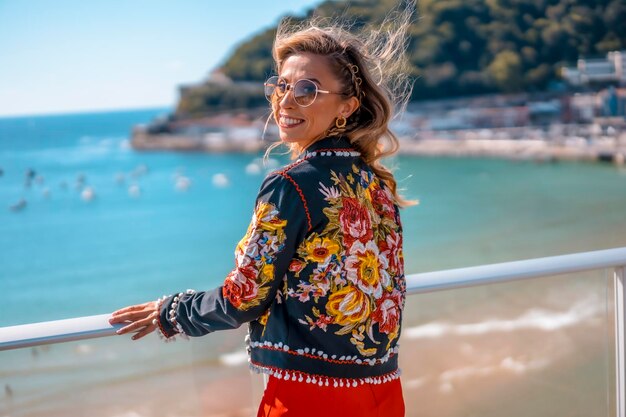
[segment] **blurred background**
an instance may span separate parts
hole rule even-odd
[[[278,20],[287,16],[297,21],[315,16],[344,16],[357,31],[378,27],[396,0],[255,2],[149,1],[0,1],[0,294],[0,327],[99,314],[189,288],[208,289],[220,284],[233,266],[235,244],[245,232],[259,185],[268,172],[290,161],[277,151],[263,164],[263,150],[277,138],[272,122],[262,138],[268,111],[261,84],[273,71],[270,49]],[[424,0],[417,3],[418,18],[411,28],[408,51],[414,88],[410,104],[392,123],[402,145],[399,154],[387,160],[407,198],[420,200],[420,205],[403,210],[405,267],[409,274],[626,246],[626,3],[622,0]],[[409,416],[614,416],[613,271],[601,270],[408,297],[400,355]],[[251,416],[264,389],[260,377],[249,375],[243,343],[245,328],[174,344],[162,344],[154,334],[135,343],[123,336],[0,352],[0,416]]]

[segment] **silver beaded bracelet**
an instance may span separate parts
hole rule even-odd
[[[158,334],[159,338],[165,342],[175,341],[175,335],[168,337],[165,332],[162,326],[158,317],[152,320],[153,325],[157,326],[158,330],[157,334]],[[160,311],[165,300],[171,296],[164,295],[157,300],[157,310],[160,316]]]
[[[177,309],[182,297],[186,294],[190,295],[195,294],[196,291],[192,289],[188,289],[185,293],[181,292],[176,295],[173,300],[167,313],[166,318],[170,323],[177,333],[177,334],[170,337],[165,336],[163,331],[159,326],[160,332],[160,336],[167,342],[176,340],[175,337],[178,336],[188,341],[189,337],[185,332],[180,323],[177,322]],[[165,296],[159,300],[159,311],[160,311],[162,304],[166,298],[171,296]],[[152,322],[158,325],[158,319],[156,319]]]

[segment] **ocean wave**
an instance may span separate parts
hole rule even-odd
[[[404,336],[411,339],[437,338],[452,335],[481,335],[499,332],[513,332],[519,330],[529,330],[552,331],[574,326],[585,322],[604,311],[604,304],[595,297],[589,297],[579,301],[571,306],[569,310],[561,312],[550,311],[545,309],[533,308],[528,310],[516,318],[508,319],[502,319],[494,318],[475,323],[457,324],[438,321],[408,328],[402,331]]]
[[[232,367],[241,365],[247,363],[248,356],[245,350],[239,350],[234,352],[226,354],[221,355],[219,358],[220,363],[226,366]]]

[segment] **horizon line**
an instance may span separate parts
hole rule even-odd
[[[151,105],[127,107],[113,107],[84,109],[74,109],[58,110],[28,113],[17,113],[13,114],[9,113],[3,114],[0,113],[0,119],[23,118],[36,117],[59,116],[81,115],[88,114],[113,113],[133,111],[154,110],[173,110],[175,106],[170,104],[168,105],[162,104],[164,105]]]

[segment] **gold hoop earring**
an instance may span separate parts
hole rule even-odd
[[[343,116],[340,116],[336,119],[335,124],[336,128],[341,129],[345,127],[347,123],[347,119],[342,115]]]

